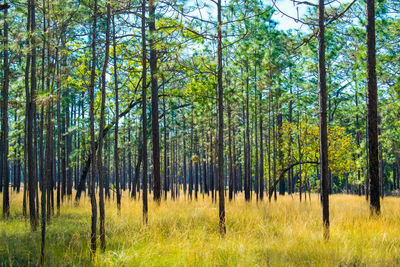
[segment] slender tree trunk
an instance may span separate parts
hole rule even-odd
[[[91,47],[92,51],[92,61],[90,81],[89,95],[90,109],[89,111],[90,115],[90,139],[91,155],[93,155],[91,158],[91,187],[90,194],[92,211],[91,224],[91,250],[93,256],[96,252],[96,236],[97,214],[97,206],[95,194],[95,189],[96,163],[95,158],[96,152],[94,118],[94,93],[96,70],[96,41],[97,35],[96,31],[97,25],[97,0],[94,0],[93,18],[92,41]]]
[[[126,180],[127,182],[126,175],[126,151],[125,147],[126,141],[126,136],[123,136],[123,138],[122,143],[124,144],[122,148],[122,185],[121,187],[124,192],[126,189]],[[150,183],[150,191],[151,189],[151,181]],[[126,129],[126,125],[124,128]],[[125,122],[124,124],[126,124]]]
[[[39,167],[39,174],[40,188],[42,192],[42,196],[41,200],[42,204],[42,215],[47,213],[43,210],[46,206],[45,202],[46,198],[46,192],[44,188],[44,180],[48,178],[46,177],[47,173],[47,169],[44,175],[44,168],[45,168],[44,164],[47,164],[47,159],[45,163],[44,156],[44,144],[43,140],[44,130],[44,122],[46,119],[44,113],[44,105],[40,105],[40,118],[39,141],[39,148],[38,146],[39,159],[38,163]],[[45,74],[44,67],[45,69],[46,41],[46,35],[43,39],[42,52],[42,56],[41,73],[42,77],[41,82],[41,90],[45,93]],[[45,1],[42,1],[43,7],[42,5],[43,13],[43,33],[47,32],[46,31],[46,24]],[[42,222],[42,243],[44,246],[43,224]],[[46,144],[46,153],[47,153],[47,142]],[[43,216],[42,220],[45,220],[45,216]],[[44,252],[44,248],[42,245],[42,249]],[[41,254],[41,256],[41,262],[43,259]],[[46,159],[48,155],[46,154]]]
[[[264,188],[264,157],[263,130],[263,124],[262,101],[262,93],[260,90],[259,99],[259,135],[260,149],[260,153],[259,158],[260,156],[259,175],[259,196],[261,201],[263,200]]]
[[[26,216],[27,214],[27,208],[26,204],[27,200],[27,192],[31,187],[31,182],[30,175],[28,170],[29,158],[28,154],[29,154],[28,144],[30,141],[31,135],[29,131],[30,126],[29,125],[30,121],[28,119],[30,115],[30,95],[29,80],[30,56],[29,52],[28,52],[26,61],[24,81],[25,89],[26,106],[25,113],[25,121],[24,150],[24,184],[23,207],[23,215]],[[30,32],[31,9],[30,11],[31,0],[28,0],[28,10],[27,27],[27,31]],[[30,222],[32,227],[32,218],[30,215]],[[30,43],[30,39],[27,40],[28,46]],[[29,199],[29,208],[31,204]],[[30,195],[30,190],[29,193]]]
[[[40,123],[39,128],[40,126],[39,133],[39,144],[38,148],[39,160],[38,162],[39,174],[40,189],[42,189],[43,185],[44,170],[45,166],[44,165],[45,163],[43,157],[44,159],[44,150],[43,152],[44,146],[43,140],[44,130],[44,122],[45,118],[44,113],[44,105],[40,105]],[[42,66],[43,78],[43,82],[44,80],[44,66]],[[44,84],[44,82],[42,88],[43,93],[45,91]],[[44,60],[44,54],[42,59]],[[46,49],[42,49],[43,51]]]
[[[184,114],[183,117],[183,131],[182,135],[183,143],[183,189],[185,198],[186,198],[187,184],[187,160],[186,153],[187,155],[186,146],[186,135],[185,137],[186,129],[186,120]],[[164,115],[165,117],[165,114]]]
[[[380,185],[379,186],[380,192],[380,196],[383,200],[384,194],[384,184],[385,186],[384,178],[384,174],[383,155],[383,150],[381,141],[378,142],[379,164],[379,181]],[[378,114],[378,140],[381,135],[381,118]]]
[[[175,166],[174,162],[175,158],[174,156],[175,150],[174,152],[175,147],[174,144],[174,140],[175,139],[171,138],[170,146],[171,146],[170,152],[170,156],[169,157],[171,161],[171,174],[170,179],[171,199],[174,200],[175,200],[174,184],[176,183],[174,181],[175,177]],[[171,129],[173,135],[173,128],[172,130]]]
[[[143,223],[146,224],[148,223],[148,210],[147,187],[147,169],[148,165],[147,152],[147,113],[146,115],[147,107],[147,100],[146,83],[147,79],[146,74],[147,76],[146,47],[146,34],[145,30],[146,24],[146,1],[142,0],[142,11],[141,16],[142,22],[141,26],[142,48],[142,134],[143,146],[142,151],[143,165],[142,180],[143,186],[142,184],[143,190],[142,196],[143,204]]]
[[[111,18],[110,4],[107,2],[106,10],[107,16],[106,32],[105,51],[105,55],[101,77],[101,105],[100,124],[99,129],[98,152],[98,166],[99,192],[99,200],[100,222],[100,237],[101,249],[104,251],[106,247],[105,234],[105,220],[104,197],[104,192],[103,165],[102,158],[103,140],[102,136],[103,136],[104,123],[105,109],[106,87],[106,77],[107,67],[109,59],[110,31],[110,16]]]
[[[164,199],[167,200],[168,184],[168,175],[167,170],[168,166],[167,165],[168,145],[167,141],[168,137],[167,128],[167,124],[166,115],[167,117],[166,110],[166,100],[164,95],[163,100],[163,109],[164,117],[163,115],[164,133]],[[165,88],[163,86],[163,93],[165,92]]]
[[[271,91],[270,89],[268,100],[268,153],[268,191],[266,192],[270,192],[271,187],[272,183],[271,170]],[[270,195],[268,195],[269,201],[270,203],[272,195]]]
[[[55,170],[54,161],[54,146],[53,125],[52,121],[53,115],[53,100],[51,96],[48,108],[47,127],[48,149],[46,161],[48,174],[47,175],[47,186],[46,184],[47,192],[47,222],[50,222],[51,215],[54,215],[54,196],[53,194]],[[52,64],[50,64],[50,55],[51,51],[49,41],[49,39],[53,37],[50,34],[49,38],[46,38],[47,54],[47,65],[48,63],[46,82],[46,86],[50,95],[50,78],[53,72],[53,86],[55,77],[54,72],[54,68]],[[47,26],[51,27],[50,22],[48,17],[43,21],[47,22]],[[47,10],[50,10],[49,0],[47,0]],[[42,5],[45,6],[45,0]],[[47,32],[47,28],[46,30],[43,32]]]
[[[149,0],[149,25],[150,37],[149,41],[150,51],[150,59],[151,81],[151,114],[152,136],[152,149],[153,171],[154,186],[153,187],[154,190],[153,195],[154,200],[159,204],[161,200],[161,187],[160,164],[160,155],[159,132],[158,109],[158,91],[157,68],[157,51],[155,47],[155,37],[156,33],[155,22],[155,13],[156,7],[154,4],[153,0]]]
[[[194,167],[195,177],[195,190],[194,188],[195,194],[195,200],[199,199],[198,198],[198,194],[199,188],[198,189],[199,183],[199,161],[197,158],[195,162],[194,161],[195,169]],[[198,142],[197,142],[196,143],[196,150],[195,152],[197,157],[199,157],[198,148]],[[196,141],[197,141],[197,134],[196,135]]]
[[[256,58],[255,56],[254,73],[254,123],[255,149],[255,189],[256,197],[257,201],[258,201],[260,189],[259,178],[259,164],[258,143],[258,135],[257,114],[257,71]]]
[[[59,53],[59,49],[57,45],[56,50],[56,64],[57,78],[56,82],[57,90],[57,95],[59,99],[57,102],[57,156],[57,213],[59,216],[60,212],[61,190],[61,136],[60,118],[61,102],[61,79],[60,74]]]
[[[367,102],[368,112],[368,130],[369,164],[370,194],[370,210],[372,215],[376,214],[380,215],[379,182],[379,171],[378,148],[378,136],[377,129],[378,131],[377,120],[377,104],[378,100],[377,91],[376,68],[375,30],[375,0],[367,0],[367,67],[367,84],[368,98]]]
[[[245,173],[245,199],[246,201],[250,201],[250,193],[251,187],[250,189],[251,181],[250,183],[251,175],[251,168],[250,147],[250,136],[249,123],[250,125],[249,118],[249,76],[248,63],[248,59],[246,59],[246,71],[247,75],[246,80],[246,114],[245,116],[246,124],[245,139],[246,137],[245,146],[245,156],[246,160],[245,167],[246,172]]]
[[[135,180],[133,188],[131,197],[133,197],[136,201],[136,192],[138,191],[140,184],[140,169],[142,162],[143,158],[142,160],[143,153],[142,155],[142,148],[143,146],[139,136],[138,153],[138,159],[135,168]]]
[[[302,131],[300,119],[300,112],[299,110],[298,117],[298,127],[297,125],[298,131],[298,146],[299,162],[302,162],[302,156],[301,145]],[[302,200],[302,190],[303,186],[302,181],[302,164],[299,164],[299,176],[298,174],[299,180],[299,197],[300,203]]]
[[[229,200],[230,202],[233,198],[233,171],[232,152],[232,137],[231,133],[232,129],[231,124],[231,119],[232,121],[231,114],[232,112],[230,104],[228,104],[228,133],[229,151]]]
[[[275,108],[273,105],[272,110],[272,135],[273,141],[272,139],[273,145],[273,184],[275,184],[277,176],[276,166],[277,160],[277,156],[276,139],[277,139],[276,135],[276,131],[275,114]],[[274,199],[276,202],[277,198],[276,187],[274,187]]]
[[[70,165],[71,144],[71,134],[68,129],[69,129],[71,124],[70,121],[70,104],[68,100],[67,103],[65,111],[65,118],[66,128],[65,139],[66,143],[65,148],[65,157],[66,165],[65,163],[66,169],[66,191],[67,199],[70,200],[72,195],[72,171],[71,173],[72,168]],[[70,94],[69,90],[66,94],[67,99]]]
[[[328,152],[327,129],[327,115],[326,111],[327,101],[326,76],[325,55],[325,33],[324,0],[319,0],[318,12],[319,20],[318,50],[318,62],[319,84],[319,107],[320,133],[320,160],[321,178],[322,200],[323,219],[324,237],[325,239],[329,239],[329,204],[328,165]]]
[[[44,263],[45,251],[45,246],[46,224],[46,196],[48,195],[47,190],[49,190],[49,182],[52,178],[52,173],[53,169],[52,164],[52,152],[51,152],[53,144],[53,139],[52,132],[53,132],[51,120],[52,116],[51,114],[52,104],[51,99],[50,102],[46,103],[47,107],[47,111],[46,134],[46,157],[45,161],[46,165],[46,173],[42,177],[42,192],[41,199],[42,219],[42,223],[41,227],[42,233],[41,238],[42,236],[41,243],[41,255],[40,260],[42,265]],[[47,202],[50,201],[48,197]]]
[[[357,148],[359,149],[360,147],[361,133],[359,129],[359,117],[358,112],[357,110],[356,117],[356,140]],[[358,90],[357,83],[355,80],[355,104],[358,111]],[[357,180],[360,181],[361,177],[361,172],[359,169],[357,172]],[[361,153],[359,154],[357,154],[357,158],[359,158],[361,157]],[[359,195],[361,195],[361,190],[359,190]]]
[[[236,194],[238,190],[238,174],[237,176],[238,170],[237,166],[236,147],[236,141],[235,132],[235,128],[233,125],[233,139],[232,137],[233,145],[232,143],[233,147],[233,198],[235,199]]]
[[[1,137],[3,149],[2,150],[3,153],[2,158],[2,179],[4,187],[3,190],[3,216],[8,217],[10,213],[9,194],[9,176],[8,155],[9,151],[8,132],[8,102],[9,80],[9,75],[8,42],[8,32],[7,11],[7,7],[4,11],[4,37],[3,35],[4,43],[3,42],[4,48],[3,52],[4,60],[3,66],[4,68],[4,81],[2,93],[3,102],[2,115],[2,135]]]
[[[190,200],[192,200],[193,182],[193,133],[194,123],[193,119],[194,119],[193,111],[192,109],[191,116],[191,126],[190,149],[190,153],[189,172],[189,196]]]
[[[67,190],[67,174],[66,167],[67,169],[66,162],[66,138],[65,134],[66,130],[65,125],[65,110],[61,115],[60,113],[61,119],[61,152],[61,168],[62,176],[61,174],[62,179],[61,190],[61,200],[63,203]],[[65,32],[61,32],[61,48],[63,52],[66,47],[66,44],[65,46],[66,40],[66,36]],[[64,70],[66,66],[66,55],[62,53],[61,62],[61,69]],[[66,90],[62,90],[62,94],[59,96],[63,97],[60,99],[61,103],[61,108],[64,109],[64,101],[62,101],[62,98],[66,98]]]
[[[366,151],[366,171],[367,169],[366,177],[366,199],[368,202],[369,198],[370,188],[370,183],[369,158],[369,145],[365,147]],[[368,118],[366,118],[366,124],[365,128],[366,132],[365,139],[366,144],[369,144],[368,123]],[[368,117],[368,114],[367,115]]]
[[[35,198],[37,190],[35,188],[36,183],[35,168],[36,168],[35,161],[33,143],[34,129],[33,125],[35,114],[35,103],[34,103],[36,87],[36,50],[34,37],[30,37],[30,41],[32,48],[30,52],[29,60],[27,60],[27,64],[31,63],[30,64],[31,70],[30,85],[30,92],[26,94],[28,107],[27,110],[27,114],[26,118],[27,122],[27,157],[28,169],[27,167],[28,175],[28,181],[29,203],[30,221],[32,230],[35,231],[38,224],[37,220],[36,211]],[[35,32],[35,4],[34,0],[28,0],[28,8],[30,12],[28,13],[30,26],[29,28],[31,32]],[[27,67],[26,72],[26,78],[29,84],[29,67]],[[29,90],[29,86],[28,85],[27,90]]]
[[[210,136],[210,153],[213,154],[210,159],[211,170],[210,171],[211,174],[210,181],[211,190],[212,202],[214,202],[215,196],[215,174],[215,156],[213,144],[213,134],[211,131]],[[210,129],[211,127],[211,122],[210,124]]]
[[[23,198],[23,202],[22,209],[23,217],[26,218],[27,216],[27,191],[28,187],[27,180],[27,160],[25,156],[24,161],[24,167],[23,171],[24,183]]]
[[[277,127],[276,135],[278,148],[278,155],[279,165],[278,169],[280,174],[284,167],[283,165],[283,161],[282,140],[282,131],[281,133],[282,125],[282,118],[281,103],[281,99],[280,101],[281,94],[280,85],[278,86],[277,99],[276,97],[277,103],[277,111],[278,113],[276,117]],[[279,195],[285,195],[285,180],[283,177],[279,182]]]
[[[217,4],[218,22],[217,36],[218,42],[217,40],[218,70],[217,74],[218,86],[218,169],[219,191],[219,222],[220,234],[223,235],[226,233],[225,220],[225,211],[224,192],[225,188],[224,185],[224,169],[223,146],[223,132],[224,128],[223,115],[223,94],[222,75],[223,75],[222,68],[222,21],[221,0],[218,0]]]
[[[106,150],[105,159],[106,164],[105,179],[105,197],[109,199],[107,200],[110,200],[110,161],[111,155],[110,142],[110,138],[105,137],[105,145],[104,149]]]
[[[128,171],[129,187],[129,191],[131,194],[133,178],[132,175],[132,153],[131,136],[131,120],[129,117],[128,122],[128,129],[127,127],[128,135]]]
[[[116,50],[116,42],[115,19],[115,15],[112,16],[113,28],[113,54],[114,76],[114,82],[115,104],[115,114],[116,120],[115,118],[114,139],[114,169],[116,185],[117,205],[118,212],[120,213],[121,209],[121,199],[119,169],[119,159],[118,144],[119,122],[119,101],[118,74],[118,70]]]
[[[292,181],[292,177],[293,169],[292,169],[288,171],[288,194],[290,194],[290,196],[293,192],[292,188],[293,186]],[[291,99],[289,102],[289,114],[288,119],[289,123],[293,123],[292,115],[293,111],[293,102]],[[289,144],[288,153],[289,159],[291,159],[292,149],[292,132],[290,129],[289,134]],[[292,88],[290,88],[290,94],[292,94]],[[291,81],[291,78],[290,79]]]

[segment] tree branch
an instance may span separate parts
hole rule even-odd
[[[285,173],[291,169],[295,166],[302,164],[319,164],[319,162],[313,161],[301,161],[303,162],[298,162],[290,164],[289,166],[281,171],[278,178],[274,183],[270,189],[269,187],[269,200],[271,200],[272,194],[280,180],[283,179]]]

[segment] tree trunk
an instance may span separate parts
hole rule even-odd
[[[277,112],[278,112],[276,120],[277,124],[277,130],[276,134],[278,149],[279,170],[280,173],[283,168],[284,168],[283,163],[282,139],[282,135],[281,131],[282,125],[282,121],[281,100],[280,101],[281,92],[280,88],[278,85],[277,102]],[[279,185],[279,195],[285,195],[285,180],[284,178],[280,180]]]
[[[232,152],[232,136],[231,131],[232,133],[231,120],[232,120],[231,115],[232,112],[230,104],[228,104],[228,131],[229,159],[229,200],[230,202],[233,198],[233,171]]]
[[[90,183],[91,187],[90,194],[92,211],[91,224],[91,247],[92,257],[96,251],[96,236],[97,214],[97,206],[95,194],[95,189],[96,163],[95,158],[96,152],[94,118],[94,93],[96,70],[96,42],[97,34],[96,36],[97,18],[97,0],[94,0],[93,18],[92,41],[91,47],[92,51],[92,61],[90,81],[89,96],[90,108],[89,112],[90,118],[90,139],[91,155],[93,155],[91,158],[91,170],[90,175],[91,179]]]
[[[220,234],[223,235],[226,233],[225,220],[225,211],[224,192],[225,188],[224,185],[224,169],[223,146],[223,132],[224,128],[223,117],[223,101],[222,68],[222,21],[221,0],[218,0],[217,5],[218,20],[217,39],[218,70],[217,74],[218,86],[218,169],[219,191],[219,222]]]
[[[3,52],[4,60],[4,81],[2,93],[3,102],[2,115],[2,134],[1,138],[3,147],[2,150],[3,153],[2,158],[2,181],[4,186],[3,191],[3,216],[8,217],[10,213],[9,194],[9,176],[8,155],[9,151],[8,130],[8,102],[9,80],[9,70],[8,47],[8,36],[7,7],[4,11],[4,48]]]
[[[47,190],[49,190],[49,183],[52,178],[52,169],[53,171],[52,163],[52,152],[53,138],[52,134],[53,132],[51,120],[51,115],[52,103],[50,100],[50,103],[46,103],[47,107],[47,111],[46,134],[46,157],[45,161],[46,165],[46,173],[42,177],[42,189],[41,202],[42,216],[42,220],[41,231],[42,229],[41,238],[41,254],[40,261],[42,265],[44,262],[45,239],[46,227],[46,202]],[[47,198],[47,203],[49,200]]]
[[[322,199],[323,220],[324,236],[325,239],[329,239],[329,209],[328,166],[328,152],[327,129],[327,113],[326,109],[327,103],[326,75],[325,56],[325,30],[324,19],[325,21],[324,12],[324,0],[319,0],[318,12],[319,20],[318,50],[318,62],[319,84],[319,107],[320,133],[320,161],[321,177]]]
[[[164,117],[163,115],[164,137],[164,199],[167,200],[168,184],[168,175],[167,170],[168,166],[167,165],[168,145],[167,141],[168,139],[167,124],[166,115],[167,117],[166,110],[166,100],[164,95],[163,100],[163,109]],[[163,86],[163,94],[165,90]],[[190,193],[191,195],[191,190]]]
[[[360,147],[361,133],[359,127],[359,117],[358,112],[357,110],[356,117],[356,139],[357,149],[361,148]],[[355,104],[358,111],[358,92],[357,83],[355,80]],[[357,180],[360,181],[361,177],[361,172],[359,169],[357,172]],[[358,155],[357,153],[357,158],[359,158],[361,157],[361,153],[359,153]],[[359,195],[361,195],[361,190],[359,190]]]
[[[250,189],[251,181],[250,183],[251,175],[251,168],[250,147],[250,136],[249,123],[250,125],[249,118],[249,90],[248,59],[246,59],[246,71],[247,75],[246,80],[246,114],[245,116],[246,124],[245,139],[246,137],[245,144],[245,156],[246,160],[245,165],[245,199],[246,201],[250,201],[250,193],[251,187]]]
[[[233,145],[232,143],[233,149],[233,198],[235,199],[236,194],[238,190],[238,181],[237,168],[236,145],[236,140],[234,126],[233,129]]]
[[[298,146],[299,160],[301,163],[302,159],[301,142],[301,134],[302,132],[300,118],[300,112],[299,110],[298,121]],[[299,173],[298,178],[299,176],[299,197],[300,203],[302,200],[302,164],[299,164]]]
[[[292,188],[293,187],[292,182],[292,168],[288,173],[288,194],[290,195],[293,193]],[[291,159],[292,147],[292,132],[290,129],[289,133],[289,137],[288,152],[289,159]],[[292,115],[293,111],[293,102],[291,99],[289,102],[289,112],[288,119],[289,123],[293,123]],[[290,89],[290,94],[292,94],[292,86]]]
[[[384,174],[383,155],[383,150],[381,141],[379,141],[378,144],[379,162],[379,181],[380,185],[379,186],[380,196],[383,200],[384,194],[384,187],[385,183],[384,178]],[[378,116],[378,140],[381,135],[381,116]]]
[[[141,16],[142,22],[141,26],[142,48],[142,141],[143,139],[142,147],[143,145],[142,151],[143,157],[142,155],[143,162],[142,183],[143,191],[142,195],[143,205],[143,223],[146,224],[148,223],[148,211],[147,188],[147,169],[148,165],[147,152],[147,117],[146,113],[147,109],[147,100],[146,83],[147,79],[146,77],[147,73],[146,50],[146,34],[145,30],[146,24],[146,19],[145,15],[146,9],[146,1],[142,0],[142,18]]]
[[[192,109],[191,116],[191,127],[190,148],[190,152],[189,173],[189,189],[188,187],[189,192],[189,196],[190,200],[192,200],[193,182],[193,137],[194,119],[193,111]]]
[[[183,189],[185,198],[186,198],[187,184],[187,160],[186,153],[187,155],[186,146],[186,135],[185,137],[186,129],[186,120],[184,114],[183,115],[183,131],[182,135],[183,143]],[[165,114],[164,115],[165,117]]]
[[[65,125],[65,114],[60,114],[61,118],[61,142],[61,168],[62,176],[61,174],[62,179],[61,190],[61,200],[63,203],[66,193],[67,182],[66,159],[66,138],[65,134],[66,130]],[[61,48],[63,52],[66,47],[66,39],[65,32],[61,32]],[[61,63],[61,67],[62,65],[61,71],[65,69],[66,65],[66,55],[62,53]],[[63,90],[61,96],[60,94],[61,108],[63,108],[63,103],[62,98],[65,98],[66,90]]]
[[[254,126],[255,146],[255,188],[256,198],[258,202],[258,200],[260,191],[259,176],[259,164],[258,143],[258,135],[257,114],[257,73],[256,56],[255,54],[254,75],[254,122],[255,128]]]
[[[259,158],[260,156],[259,175],[259,196],[261,201],[263,200],[264,188],[264,157],[263,130],[263,124],[262,101],[262,92],[260,92],[259,97],[259,131],[260,153]]]
[[[105,234],[105,220],[104,197],[104,192],[103,165],[102,158],[103,140],[102,136],[103,136],[104,123],[105,109],[106,87],[106,77],[107,67],[109,59],[110,31],[110,18],[111,16],[110,5],[107,1],[106,11],[107,15],[105,50],[105,55],[101,77],[101,105],[100,124],[99,129],[98,152],[98,166],[99,192],[99,200],[100,222],[100,237],[101,249],[104,251],[106,247]]]
[[[370,191],[370,213],[380,215],[379,182],[379,171],[378,148],[377,104],[378,100],[377,91],[376,68],[375,32],[375,0],[367,0],[367,24],[366,28],[367,34],[367,88],[368,98],[367,102],[368,112],[368,125],[369,169]]]
[[[58,216],[60,213],[61,191],[61,158],[61,126],[60,127],[61,122],[60,118],[61,102],[60,97],[61,99],[61,79],[60,74],[59,53],[59,49],[57,45],[56,50],[56,65],[57,77],[56,81],[57,91],[57,95],[59,99],[57,102],[57,112],[57,146],[57,212]]]
[[[119,102],[118,75],[118,71],[116,51],[116,42],[115,21],[115,14],[112,18],[113,26],[113,54],[114,76],[115,110],[115,114],[116,120],[115,118],[114,139],[114,169],[116,185],[117,203],[117,207],[119,214],[121,210],[121,197],[120,188],[119,165],[119,159],[118,144],[119,122]]]
[[[271,184],[272,184],[271,169],[271,90],[270,90],[268,98],[268,146],[267,150],[268,158],[268,192],[270,192]],[[268,199],[269,197],[269,201],[271,200],[271,196],[269,194]]]
[[[276,131],[275,114],[275,108],[273,105],[272,110],[272,133],[273,151],[273,184],[275,184],[277,176],[276,166],[277,160],[277,156],[276,139],[277,139],[276,135]],[[274,187],[274,201],[278,200],[277,199],[276,187],[275,189]]]
[[[152,136],[152,142],[153,176],[154,182],[153,191],[154,189],[153,196],[155,201],[159,204],[161,200],[161,188],[160,165],[160,156],[159,133],[158,108],[158,91],[157,68],[157,51],[155,47],[155,37],[156,33],[155,22],[155,13],[156,7],[154,4],[153,0],[149,0],[149,25],[150,37],[149,41],[150,51],[150,59],[151,81],[151,114]]]
[[[28,57],[25,77],[27,93],[26,91],[27,106],[26,113],[27,131],[26,145],[28,172],[28,186],[29,202],[30,222],[32,230],[35,231],[37,227],[37,221],[35,199],[35,179],[35,168],[33,142],[33,123],[35,115],[35,104],[33,99],[35,99],[36,83],[36,50],[34,36],[30,36],[30,41],[32,48]],[[34,33],[35,27],[35,4],[34,0],[28,0],[28,8],[29,10],[28,17],[29,30]],[[29,88],[29,63],[31,68],[30,89]]]

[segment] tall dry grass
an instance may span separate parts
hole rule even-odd
[[[47,229],[46,265],[53,266],[213,266],[357,266],[400,266],[400,198],[386,197],[382,202],[382,215],[378,218],[370,218],[368,204],[363,197],[348,195],[334,195],[330,197],[331,231],[331,239],[326,243],[322,237],[322,214],[318,195],[311,195],[311,201],[299,202],[298,195],[279,197],[277,202],[269,201],[246,203],[242,195],[237,196],[235,201],[226,202],[227,235],[222,239],[219,234],[217,212],[218,205],[212,202],[210,197],[200,195],[198,200],[188,201],[182,194],[178,200],[163,201],[160,206],[150,200],[149,207],[149,222],[147,226],[142,225],[142,210],[141,201],[131,200],[126,193],[122,199],[121,215],[118,215],[115,201],[106,201],[106,234],[107,248],[105,252],[98,251],[94,260],[90,259],[89,233],[90,229],[90,203],[88,197],[83,197],[78,207],[70,200],[66,200],[61,207],[61,215],[53,217]],[[38,264],[40,252],[40,231],[31,233],[28,221],[22,217],[22,194],[11,193],[11,217],[8,219],[0,218],[0,265],[25,266]]]

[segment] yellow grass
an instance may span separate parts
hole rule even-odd
[[[118,215],[115,201],[106,202],[106,229],[107,251],[98,253],[92,262],[89,254],[90,205],[88,197],[83,197],[78,208],[72,201],[65,201],[61,208],[61,215],[53,217],[47,229],[46,265],[51,266],[73,265],[80,266],[227,266],[400,266],[400,198],[386,197],[382,202],[382,215],[378,218],[370,218],[368,204],[364,197],[344,195],[334,195],[330,197],[331,239],[326,243],[322,238],[322,214],[318,195],[312,195],[312,202],[299,202],[298,195],[279,197],[277,202],[271,201],[246,203],[241,194],[232,202],[227,201],[226,206],[227,235],[222,239],[219,234],[217,213],[219,208],[209,197],[200,195],[198,201],[187,201],[182,194],[178,201],[163,201],[160,206],[150,200],[149,207],[149,226],[142,226],[142,202],[131,200],[126,193],[122,199],[122,213]],[[34,233],[30,231],[29,222],[22,217],[22,194],[11,193],[11,219],[0,218],[0,265],[26,266],[38,264],[40,252],[40,230]]]

